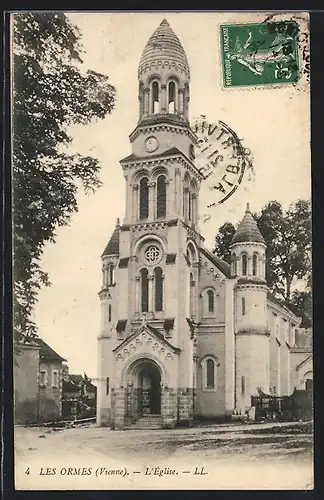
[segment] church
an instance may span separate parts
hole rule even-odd
[[[155,422],[157,428],[172,428],[177,425],[191,425],[196,418],[230,418],[233,413],[249,411],[252,397],[260,390],[266,393],[273,392],[278,395],[290,395],[295,387],[303,388],[312,382],[312,348],[299,326],[301,320],[276,300],[268,290],[265,279],[266,259],[266,245],[248,205],[231,243],[231,264],[226,263],[206,248],[198,226],[199,214],[199,192],[202,176],[195,166],[195,145],[197,137],[189,126],[190,70],[187,57],[179,39],[164,18],[146,44],[138,68],[138,123],[129,137],[133,153],[120,161],[126,184],[125,218],[118,222],[102,255],[102,286],[99,295],[101,306],[101,329],[98,337],[99,371],[98,377],[97,424],[118,429]]]

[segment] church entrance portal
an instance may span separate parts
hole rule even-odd
[[[127,406],[128,408],[128,414],[132,419],[133,421],[145,415],[161,415],[161,372],[159,367],[153,360],[147,359],[139,359],[130,368],[129,374]]]

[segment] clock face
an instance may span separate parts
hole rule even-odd
[[[153,136],[149,137],[148,137],[145,142],[145,148],[147,152],[153,152],[157,149],[159,144],[157,138]]]

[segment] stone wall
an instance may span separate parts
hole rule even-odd
[[[191,425],[194,417],[194,390],[191,388],[178,389],[165,387],[162,391],[161,400],[161,408],[162,426],[165,428],[174,428],[176,424],[185,425]],[[127,389],[122,388],[118,389],[112,389],[111,429],[122,429],[137,421],[140,416],[139,409],[138,399],[140,395],[140,389],[135,388]]]

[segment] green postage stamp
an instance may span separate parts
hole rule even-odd
[[[259,23],[221,25],[221,49],[224,87],[272,85],[297,82],[299,78],[298,42],[299,26],[295,21],[271,21]]]

